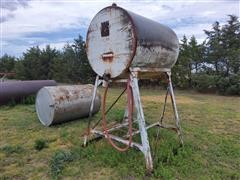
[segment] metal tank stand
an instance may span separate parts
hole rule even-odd
[[[152,155],[151,154],[149,142],[148,137],[147,130],[145,122],[145,118],[144,116],[143,109],[140,97],[140,93],[138,83],[137,74],[136,74],[133,72],[132,71],[130,76],[131,80],[131,84],[134,98],[134,102],[137,113],[137,120],[138,122],[141,139],[142,144],[142,148],[140,149],[143,153],[145,158],[146,164],[147,169],[150,171],[154,170],[153,169]]]
[[[177,108],[176,103],[176,101],[173,89],[171,77],[171,72],[167,72],[168,78],[169,83],[168,81],[168,83],[170,94],[172,104],[174,112],[176,124],[176,128],[177,128],[176,130],[178,134],[180,141],[181,145],[183,145],[182,130],[181,131],[180,121]],[[162,124],[162,120],[160,123]]]
[[[144,114],[142,105],[140,97],[140,94],[138,82],[138,72],[134,71],[130,72],[131,83],[133,94],[133,98],[135,106],[137,118],[133,123],[137,121],[139,129],[132,132],[132,135],[140,134],[141,139],[141,143],[133,142],[131,143],[130,147],[133,147],[141,151],[144,155],[146,163],[146,167],[149,172],[153,171],[153,163],[149,141],[147,131],[149,129],[156,126],[159,128],[164,128],[173,130],[178,133],[178,134],[181,144],[183,144],[182,135],[181,133],[180,122],[176,105],[176,102],[173,90],[171,79],[171,72],[164,72],[167,74],[168,80],[168,88],[171,98],[172,105],[175,117],[176,123],[176,127],[174,126],[164,125],[162,121],[162,117],[159,122],[156,122],[147,126],[146,126]],[[90,135],[94,135],[96,137],[91,140],[97,139],[95,138],[103,137],[107,138],[106,133],[100,130],[98,130],[95,126],[93,129],[89,129],[89,133],[84,137],[84,146],[86,146],[88,140],[88,136]],[[123,139],[129,137],[129,134],[125,135],[124,137],[120,137],[115,135],[109,134],[109,137],[113,140],[123,144],[128,145],[130,141]],[[93,93],[93,98],[90,110],[90,114],[89,115],[91,116],[95,97],[96,95],[97,88],[102,81],[101,79],[100,81],[98,75],[96,78],[95,85]],[[108,129],[109,133],[122,128],[128,126],[128,122],[127,121],[123,121],[122,123],[115,125],[112,127]],[[127,116],[128,112],[126,112],[127,110],[126,109],[124,116]]]

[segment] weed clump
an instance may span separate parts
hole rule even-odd
[[[26,96],[19,99],[20,98],[16,99],[12,98],[11,99],[7,104],[8,107],[14,107],[18,104],[25,105],[31,105],[35,104],[35,102],[36,96],[34,95],[28,95],[30,96]]]
[[[24,151],[24,149],[19,145],[14,146],[12,145],[7,145],[1,148],[0,149],[0,150],[8,155],[15,153],[18,154]]]
[[[38,139],[36,140],[35,141],[34,148],[39,151],[43,149],[48,147],[47,142],[47,140],[43,139]]]
[[[35,103],[35,99],[36,99],[35,95],[29,95],[31,96],[27,96],[23,98],[22,97],[21,104],[30,105]]]
[[[56,152],[55,153],[52,158],[50,162],[50,166],[51,172],[52,177],[55,178],[59,176],[64,168],[65,164],[68,162],[69,162],[73,161],[74,157],[73,159],[73,153],[72,153],[68,151],[64,151],[60,150]]]

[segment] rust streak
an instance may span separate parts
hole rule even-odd
[[[108,53],[103,53],[102,58],[103,61],[106,62],[111,63],[113,61],[114,57],[114,56],[113,52],[106,52]]]

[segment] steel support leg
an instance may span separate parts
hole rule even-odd
[[[97,88],[99,84],[99,77],[97,74],[95,81],[94,89],[93,91],[91,103],[90,108],[89,115],[88,124],[88,128],[90,127],[91,119],[93,111],[95,98],[96,98]],[[82,145],[86,146],[88,138],[88,134],[84,136],[84,144]],[[88,131],[90,131],[89,128]]]
[[[92,117],[93,107],[94,109],[94,103],[96,96],[97,88],[98,86],[99,76],[96,76],[94,88],[92,97],[91,104],[90,108],[89,117]]]
[[[146,128],[144,115],[142,106],[140,98],[139,86],[138,85],[138,80],[134,73],[132,74],[131,75],[131,84],[134,98],[134,102],[136,109],[137,113],[137,117],[141,139],[142,144],[143,148],[142,151],[144,154],[144,155],[146,162],[146,167],[148,171],[152,172],[153,170],[153,164],[152,159],[149,142],[148,139],[147,129]]]
[[[181,129],[180,125],[180,121],[177,109],[175,96],[174,94],[171,78],[171,72],[167,72],[169,83],[169,91],[171,99],[174,112],[176,122],[176,126],[178,130],[178,134],[180,141],[180,142],[183,146],[183,141]]]
[[[123,122],[127,121],[128,117],[128,107],[126,106],[123,119]]]

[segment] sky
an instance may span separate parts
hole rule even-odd
[[[78,37],[79,33],[85,40],[87,30],[91,20],[98,11],[105,7],[110,5],[114,2],[119,6],[168,26],[172,28],[176,33],[179,39],[182,39],[184,33],[189,39],[193,34],[200,44],[206,37],[203,31],[205,29],[210,30],[214,22],[219,21],[221,25],[226,22],[228,18],[227,15],[232,14],[240,16],[240,0],[117,0],[113,1],[109,0],[0,0],[0,31],[0,57],[6,53],[17,57],[21,57],[23,52],[33,46],[38,46],[43,49],[48,44],[57,49],[61,49],[65,44],[73,42],[73,39]]]

